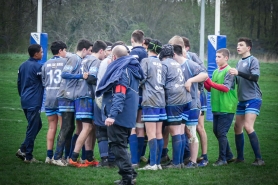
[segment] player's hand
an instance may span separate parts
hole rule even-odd
[[[115,120],[111,118],[107,118],[105,121],[105,125],[108,126],[109,126],[113,125]]]
[[[229,71],[230,74],[233,75],[237,76],[238,74],[238,70],[234,68],[231,68]]]
[[[190,90],[192,83],[190,80],[191,79],[187,80],[186,84],[185,82],[185,87],[188,92],[190,92]]]
[[[84,72],[83,75],[83,79],[87,79],[89,74],[88,72]]]

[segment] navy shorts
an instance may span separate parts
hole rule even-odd
[[[191,102],[189,102],[189,103],[181,105],[166,106],[167,120],[167,122],[181,122],[183,119],[183,115],[186,110],[189,110],[190,104],[191,106]]]
[[[56,115],[61,116],[61,111],[60,113],[59,108],[45,108],[46,117],[47,116],[51,116]]]
[[[236,115],[244,115],[248,113],[259,115],[260,111],[261,103],[262,105],[262,100],[260,99],[250,99],[252,100],[244,101],[240,101],[237,106]]]
[[[75,100],[75,115],[77,120],[81,120],[85,118],[89,119],[93,119],[93,102],[92,98],[91,98],[85,97],[87,98],[79,98]]]
[[[65,112],[75,112],[75,108],[74,101],[72,100],[67,99],[63,98],[58,98],[59,111],[60,113]]]
[[[143,105],[142,109],[142,113],[141,120],[144,122],[157,122],[165,120],[167,120],[167,116],[165,108],[148,107],[144,107]]]
[[[198,120],[200,113],[200,109],[196,108],[195,108],[184,112],[183,115],[184,120],[186,120],[185,124],[188,126],[193,126],[198,125]]]

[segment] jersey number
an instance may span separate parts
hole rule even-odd
[[[157,69],[157,82],[160,84],[162,80],[161,74],[161,70],[159,69]]]
[[[62,73],[60,69],[54,69],[56,70],[51,70],[46,74],[49,75],[50,80],[50,84],[52,84],[54,82],[55,84],[59,84],[61,81],[61,73]]]
[[[181,69],[179,68],[177,68],[177,71],[179,75],[179,80],[182,81],[184,80],[183,74]]]

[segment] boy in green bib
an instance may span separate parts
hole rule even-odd
[[[232,123],[237,106],[237,93],[235,87],[235,79],[234,75],[229,74],[229,69],[231,68],[228,64],[229,57],[230,53],[228,49],[223,48],[216,51],[216,61],[218,68],[213,72],[212,79],[207,79],[204,84],[206,89],[211,92],[211,102],[213,117],[213,131],[218,141],[219,145],[219,156],[217,161],[212,166],[217,166],[226,165],[229,163],[234,161],[233,155],[230,148],[228,140],[226,136],[229,130]]]

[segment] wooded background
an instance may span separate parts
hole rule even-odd
[[[165,44],[174,35],[179,35],[189,37],[191,44],[191,51],[199,52],[200,7],[199,0],[43,0],[43,24],[42,31],[48,34],[49,40],[49,44],[55,40],[62,40],[68,45],[68,49],[74,51],[77,41],[81,38],[86,38],[94,41],[98,39],[114,42],[120,40],[124,41],[130,46],[130,36],[133,30],[140,29],[144,31],[146,36],[158,39]],[[227,36],[227,46],[232,53],[236,53],[237,38],[243,36],[252,38],[254,47],[251,53],[259,55],[266,55],[272,57],[276,57],[278,53],[278,0],[221,0],[221,18],[220,33]],[[0,53],[13,52],[26,52],[31,32],[36,32],[37,26],[37,0],[0,0]],[[207,44],[207,35],[214,35],[215,0],[206,0],[205,11],[205,39]]]

